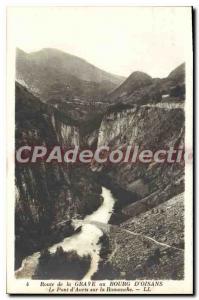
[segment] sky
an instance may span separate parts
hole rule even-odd
[[[8,11],[8,26],[9,38],[12,38],[15,46],[27,52],[37,51],[43,48],[56,48],[66,52],[83,58],[98,67],[106,71],[119,75],[128,76],[134,71],[142,71],[147,73],[153,77],[166,77],[173,69],[186,60],[188,42],[187,37],[191,32],[191,19],[190,8],[176,7],[154,7],[152,8],[130,7],[22,7],[11,7]]]

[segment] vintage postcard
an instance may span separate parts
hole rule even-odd
[[[97,294],[101,295],[116,294],[127,295],[140,294],[144,295],[159,294],[193,294],[193,168],[192,154],[193,146],[193,63],[192,34],[192,7],[72,7],[40,6],[25,7],[7,7],[7,212],[7,294]]]

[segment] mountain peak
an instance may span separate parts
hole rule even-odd
[[[62,50],[54,48],[50,48],[46,47],[47,48],[43,48],[37,51],[31,52],[30,55],[34,55],[34,56],[42,54],[44,54],[56,56],[64,56],[62,55],[66,56],[75,57],[75,56],[65,52]]]
[[[23,50],[17,49],[16,54],[16,79],[29,89],[33,94],[39,97],[42,101],[49,102],[53,101],[60,102],[68,100],[73,101],[73,99],[78,99],[85,102],[102,100],[106,95],[118,86],[125,78],[111,74],[96,67],[85,60],[73,55],[64,52],[64,51],[52,48],[44,48],[40,50],[26,54]]]
[[[139,89],[149,85],[152,84],[153,80],[152,77],[145,73],[140,71],[135,71],[111,94],[111,97],[113,100],[119,97],[119,98],[123,96],[124,95],[126,96]]]
[[[152,77],[145,73],[140,71],[136,71],[134,72],[127,78],[126,82],[131,82],[132,85],[136,88],[139,83],[139,87],[140,87],[147,84],[147,85],[152,83]]]
[[[185,79],[185,63],[183,63],[180,65],[171,72],[170,73],[168,77],[169,79],[177,82],[178,81],[184,81]]]

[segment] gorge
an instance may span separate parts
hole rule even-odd
[[[65,252],[75,251],[84,260],[81,279],[135,279],[146,278],[179,279],[183,278],[183,253],[184,243],[183,222],[184,161],[177,164],[142,164],[141,162],[103,166],[94,161],[89,166],[74,166],[69,164],[46,163],[42,161],[35,164],[16,164],[15,174],[16,178],[15,241],[15,265],[17,278],[34,277],[42,251],[48,249],[52,256],[56,254],[59,247],[60,257],[65,257]],[[64,93],[60,94],[62,99],[57,97],[63,77],[60,77],[60,83],[57,88],[50,86],[50,101],[47,100],[49,86],[45,85],[45,90],[40,91],[41,83],[36,87],[38,81],[34,80],[34,88],[28,89],[33,75],[37,76],[37,64],[33,63],[34,71],[30,72],[27,84],[20,85],[26,80],[25,72],[24,55],[20,54],[18,64],[23,60],[23,70],[17,68],[20,79],[16,84],[16,133],[15,137],[16,149],[24,145],[41,145],[51,147],[55,145],[61,145],[99,148],[106,145],[113,148],[136,144],[145,149],[156,150],[171,146],[179,146],[184,144],[184,67],[180,66],[164,79],[153,79],[138,72],[134,73],[111,93],[101,94],[89,111],[76,100],[74,84],[69,98],[74,100],[71,106]],[[165,103],[164,94],[170,94]],[[32,58],[28,59],[28,65],[32,64]],[[41,274],[37,272],[37,278],[41,278]],[[53,59],[58,55],[53,52]],[[85,102],[85,94],[81,100]],[[159,219],[158,225],[154,219]],[[76,257],[74,253],[70,257]],[[66,275],[65,279],[71,279]]]

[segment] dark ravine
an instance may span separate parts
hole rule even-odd
[[[109,221],[110,224],[119,224],[123,222],[129,218],[128,216],[122,213],[122,209],[131,204],[137,201],[139,198],[136,193],[131,192],[125,189],[118,184],[113,182],[110,177],[109,177],[105,174],[107,173],[102,171],[98,176],[97,179],[99,183],[110,190],[114,198],[116,199],[114,207],[114,210]]]

